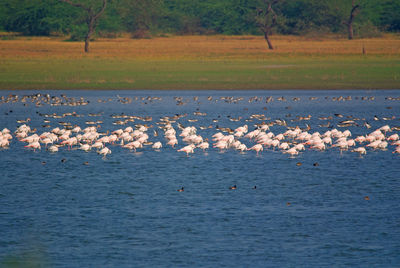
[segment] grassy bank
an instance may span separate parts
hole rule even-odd
[[[277,48],[275,51],[267,51],[265,41],[260,37],[247,36],[241,37],[215,36],[201,37],[175,37],[138,40],[124,39],[105,39],[92,42],[92,51],[88,54],[83,53],[82,43],[67,42],[54,38],[20,38],[0,41],[0,89],[385,89],[400,88],[400,40],[393,36],[387,36],[377,39],[366,39],[353,41],[330,39],[319,40],[296,37],[275,37],[274,42]]]

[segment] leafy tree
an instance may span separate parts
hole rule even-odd
[[[116,36],[121,32],[130,32],[135,37],[140,38],[147,37],[155,33],[200,34],[263,34],[267,33],[268,39],[272,32],[301,35],[311,33],[348,32],[350,17],[354,36],[369,36],[379,31],[400,31],[400,0],[355,0],[352,7],[352,0],[248,0],[93,0],[0,0],[0,29],[32,35],[70,34],[72,40],[89,40],[95,32],[100,35],[110,37]],[[273,3],[269,12],[267,3]],[[354,11],[352,16],[350,11],[358,5]]]
[[[69,4],[72,6],[80,8],[85,11],[86,17],[85,15],[85,20],[87,27],[87,32],[85,38],[85,43],[84,50],[87,54],[89,52],[89,48],[90,40],[93,34],[94,34],[100,17],[104,12],[107,5],[107,0],[102,0],[102,3],[100,7],[100,1],[92,0],[83,1],[79,2],[74,2],[71,0],[59,0],[61,1]],[[82,3],[85,2],[87,3]]]
[[[285,4],[281,5],[281,12],[284,16],[281,23],[278,26],[278,32],[285,34],[294,34],[299,35],[306,34],[310,32],[338,32],[342,27],[342,21],[343,21],[341,13],[337,7],[337,2],[331,3],[334,1],[326,0],[294,0],[290,1],[286,1]]]
[[[25,35],[49,35],[53,32],[65,33],[66,25],[66,20],[62,18],[63,13],[58,2],[54,0],[17,0],[13,1],[4,1],[1,10],[5,13],[4,18],[4,26],[5,30],[19,32]]]
[[[6,4],[5,0],[0,0],[0,31],[4,31],[5,30],[5,26],[7,19],[7,15]]]
[[[126,29],[124,25],[125,18],[121,15],[120,11],[121,1],[109,1],[106,9],[100,20],[98,21],[98,25],[96,29],[96,32],[99,36],[111,38],[117,37],[121,32],[126,32]]]
[[[200,21],[200,25],[204,32],[230,34],[243,34],[251,32],[254,32],[255,27],[254,20],[251,19],[251,6],[250,8],[251,1],[247,0],[226,0],[216,1],[208,0],[199,2],[198,15]]]
[[[120,15],[124,18],[123,23],[128,32],[131,32],[133,37],[137,38],[148,37],[150,32],[157,31],[158,27],[157,22],[161,15],[163,3],[163,0],[121,0],[119,7],[119,11]]]
[[[164,9],[162,28],[166,27],[170,31],[175,32],[181,34],[187,34],[202,33],[200,18],[199,14],[202,12],[199,0],[165,0],[164,5],[165,11]]]
[[[380,25],[379,26],[384,30],[395,32],[399,32],[400,30],[400,1],[390,0],[388,1],[384,1],[384,3],[381,3],[382,8],[379,14],[379,21]]]

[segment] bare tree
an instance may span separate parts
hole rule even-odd
[[[354,0],[352,0],[352,8],[348,20],[343,23],[344,24],[347,26],[348,34],[348,39],[351,40],[353,39],[354,34],[353,27],[353,23],[355,18],[358,14],[359,13],[360,5],[355,3],[357,2]]]
[[[273,9],[274,5],[275,5],[281,1],[282,0],[263,0],[262,3],[263,7],[257,7],[256,22],[258,26],[264,34],[264,37],[268,45],[269,49],[273,50],[274,48],[269,38],[271,34],[272,30],[277,24],[277,15]]]
[[[91,5],[85,5],[82,3],[78,3],[74,2],[71,0],[61,0],[59,1],[64,2],[76,7],[78,7],[86,11],[87,13],[86,19],[86,23],[88,27],[88,29],[87,33],[85,37],[85,45],[84,50],[86,53],[89,52],[89,43],[91,38],[95,31],[99,17],[104,13],[107,4],[107,0],[102,0],[102,5],[99,10],[97,10]]]

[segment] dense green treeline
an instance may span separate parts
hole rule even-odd
[[[140,38],[167,33],[180,34],[227,34],[231,35],[252,34],[260,34],[261,32],[257,25],[256,18],[257,10],[265,4],[266,0],[108,0],[107,8],[99,20],[97,30],[99,36],[114,37],[123,32],[129,32],[134,37]],[[73,41],[82,39],[87,31],[84,11],[57,0],[0,0],[0,30],[14,32],[20,32],[26,35],[69,35]],[[349,18],[353,0],[285,0],[278,3],[274,6],[274,10],[277,15],[277,26],[273,29],[276,33],[301,35],[313,33],[346,33],[346,27],[344,23]],[[381,32],[400,32],[400,0],[359,0],[354,2],[360,6],[354,21],[354,31],[356,37],[364,37],[377,35]],[[101,6],[101,0],[83,0],[87,5],[92,7]]]

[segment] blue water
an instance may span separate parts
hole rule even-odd
[[[331,149],[322,152],[307,150],[292,158],[280,152],[266,149],[258,156],[253,150],[242,154],[231,149],[223,152],[211,148],[205,153],[197,148],[190,157],[165,145],[161,129],[157,138],[152,135],[160,117],[188,113],[177,121],[184,126],[196,126],[203,137],[211,139],[216,126],[234,128],[247,124],[251,130],[262,120],[246,121],[253,114],[264,114],[268,122],[283,118],[289,126],[311,127],[310,133],[317,131],[322,133],[329,129],[318,125],[326,122],[317,118],[332,116],[331,122],[336,129],[350,129],[354,137],[366,134],[384,125],[400,126],[400,101],[390,99],[400,97],[400,90],[387,91],[141,91],[41,91],[52,96],[83,97],[90,104],[83,106],[37,106],[30,102],[0,103],[0,130],[6,127],[13,132],[20,124],[15,121],[30,118],[29,126],[39,133],[61,126],[58,122],[70,122],[83,128],[87,126],[85,121],[102,121],[100,131],[114,130],[137,124],[153,125],[148,131],[151,141],[162,141],[164,147],[158,152],[147,146],[135,153],[116,145],[108,145],[113,152],[104,159],[94,151],[85,154],[82,150],[62,148],[56,153],[49,153],[44,149],[35,152],[23,147],[23,143],[14,138],[9,148],[0,150],[0,266],[36,264],[45,267],[400,267],[400,156],[392,153],[394,146],[389,145],[388,150],[368,150],[366,156],[360,157],[356,153]],[[112,124],[116,121],[111,115],[153,116],[150,122],[137,121],[122,126]],[[340,128],[335,124],[352,116],[370,124],[371,130],[362,125]],[[83,117],[45,118],[41,114],[61,114],[74,111]],[[39,93],[35,91],[1,91],[0,97],[15,94],[20,96]],[[221,98],[226,96],[243,97],[236,103],[230,103]],[[286,127],[275,125],[270,130],[276,134],[286,131]],[[133,102],[125,104],[118,101],[118,96],[132,98]],[[351,96],[353,100],[333,101],[340,96]],[[312,119],[298,122],[295,116],[308,116]],[[248,102],[252,96],[259,96],[263,100]],[[181,96],[183,105],[178,105],[174,97]],[[207,116],[195,116],[196,111],[205,112]],[[265,103],[266,96],[272,96],[274,101]],[[102,113],[96,117],[90,117],[88,113]],[[228,190],[231,185],[237,185],[237,190]],[[200,130],[199,126],[210,126],[209,129]],[[148,96],[162,98],[149,101]],[[185,146],[180,139],[177,148]],[[184,185],[185,192],[176,191]],[[277,101],[283,95],[287,101]],[[336,117],[335,113],[343,114],[343,118]],[[189,123],[187,119],[199,119]],[[369,100],[361,97],[376,97]],[[240,117],[239,121],[228,120]],[[44,124],[43,119],[52,121]]]

